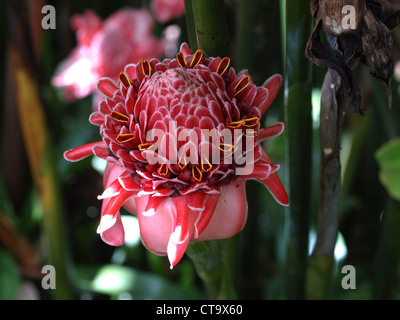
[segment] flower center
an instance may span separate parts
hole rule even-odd
[[[250,77],[245,75],[236,77],[234,73],[228,73],[230,59],[210,60],[202,57],[202,53],[199,49],[194,55],[185,57],[182,53],[178,53],[176,59],[160,62],[143,60],[135,67],[136,79],[128,77],[128,73],[121,72],[119,79],[122,85],[121,92],[125,100],[125,104],[118,102],[118,98],[114,97],[115,106],[109,114],[110,121],[106,122],[103,131],[107,139],[111,138],[109,146],[109,155],[113,156],[131,172],[134,182],[147,192],[152,192],[163,196],[193,192],[201,189],[206,192],[227,184],[237,177],[236,170],[252,162],[252,153],[257,139],[259,124],[259,113],[252,105],[256,91],[250,84]]]
[[[187,103],[192,104],[197,104],[201,93],[202,83],[199,79],[196,70],[179,68],[169,69],[164,72],[158,72],[151,76],[146,83],[146,85],[139,92],[139,93],[147,94],[157,98],[157,108],[165,107],[169,110],[175,105],[179,103],[183,104]],[[174,101],[172,105],[170,103]]]

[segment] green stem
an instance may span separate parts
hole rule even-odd
[[[238,248],[238,242],[235,237],[226,240],[195,242],[190,243],[186,252],[192,260],[199,275],[204,282],[211,298],[214,299],[237,299],[234,286],[235,281],[235,271],[234,267],[239,264],[232,263]],[[225,13],[224,0],[193,0],[184,2],[189,10],[186,17],[188,26],[195,26],[197,45],[207,56],[229,56],[229,39],[227,21]],[[193,10],[193,24],[191,21],[190,3]]]
[[[224,0],[192,0],[193,15],[195,28],[196,30],[198,48],[202,49],[207,56],[212,56],[214,57],[219,56],[223,57],[228,56],[230,52],[229,47],[229,37],[226,14],[224,4]]]
[[[237,299],[234,286],[234,275],[235,277],[234,265],[231,260],[232,260],[235,254],[237,238],[233,238],[225,240],[220,240],[196,242],[191,242],[186,250],[186,254],[190,257],[194,264],[199,277],[203,280],[209,295],[210,299]]]
[[[286,0],[286,53],[285,88],[285,114],[289,176],[289,190],[290,204],[288,208],[287,230],[286,285],[287,297],[291,299],[303,299],[305,295],[305,281],[308,251],[308,239],[310,215],[311,175],[312,126],[311,105],[311,65],[304,56],[305,48],[311,29],[311,17],[308,2],[295,0]]]
[[[193,8],[192,4],[192,0],[185,0],[186,16],[186,24],[187,34],[189,41],[189,46],[193,52],[198,49],[197,39],[196,30],[194,22]]]
[[[277,0],[252,0],[250,6],[248,0],[239,0],[236,10],[236,29],[235,66],[237,70],[248,70],[255,84],[262,85],[267,78],[276,73],[282,73],[282,45],[281,34],[275,30],[281,30],[281,23],[279,18],[280,7]],[[265,269],[259,267],[259,257],[256,249],[262,245],[265,250],[263,257],[269,256],[272,250],[268,250],[270,244],[268,240],[260,244],[261,233],[259,226],[260,215],[266,206],[263,202],[263,186],[255,181],[248,181],[246,185],[249,215],[244,229],[241,234],[241,266],[240,289],[243,296],[250,299],[258,299],[262,296],[264,289],[263,284],[260,280]],[[268,111],[265,119],[272,119],[274,105],[281,107],[283,103],[283,94],[280,94]],[[283,113],[283,107],[277,110]]]
[[[235,65],[238,70],[247,69],[252,76],[253,81],[260,86],[270,75],[282,72],[282,42],[280,32],[275,31],[281,29],[281,23],[279,15],[280,9],[279,2],[275,0],[252,0],[250,6],[248,0],[239,0],[237,7],[237,25],[236,29],[237,43],[235,55]]]

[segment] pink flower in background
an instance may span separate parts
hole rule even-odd
[[[169,21],[184,14],[185,12],[185,4],[184,0],[152,0],[152,6],[153,12],[155,17],[159,22],[164,23]]]
[[[283,122],[267,128],[260,128],[260,120],[278,93],[282,80],[280,75],[271,76],[261,88],[256,86],[247,72],[236,73],[228,58],[206,58],[200,49],[193,55],[184,43],[175,58],[161,61],[157,59],[143,60],[136,64],[128,64],[120,74],[118,84],[109,78],[102,78],[97,85],[103,97],[96,112],[90,116],[90,122],[100,127],[101,141],[82,146],[65,152],[64,157],[71,161],[77,161],[93,154],[107,161],[104,182],[105,192],[98,198],[103,200],[100,223],[98,230],[103,240],[112,245],[122,245],[124,241],[124,232],[119,211],[121,206],[138,216],[141,235],[145,246],[154,253],[168,256],[172,268],[182,257],[190,241],[228,238],[238,233],[246,223],[247,207],[244,181],[252,179],[264,184],[279,204],[288,205],[288,196],[277,174],[278,166],[273,164],[261,145],[264,140],[281,134],[284,128]]]
[[[129,63],[136,63],[141,58],[161,57],[164,51],[162,41],[156,38],[152,34],[154,23],[151,13],[143,9],[120,9],[103,22],[93,11],[88,10],[82,15],[74,15],[71,19],[71,26],[76,33],[77,45],[66,60],[62,61],[58,67],[52,80],[53,86],[64,87],[66,99],[70,101],[75,99],[82,98],[94,92],[98,81],[101,77],[108,77],[117,81],[119,72]]]

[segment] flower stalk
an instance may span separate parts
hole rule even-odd
[[[234,279],[236,274],[235,265],[237,264],[232,263],[235,255],[238,238],[234,237],[227,240],[195,242],[190,243],[186,251],[186,252],[193,262],[196,270],[199,276],[203,281],[209,295],[210,299],[233,300],[237,298]]]
[[[186,12],[185,17],[187,34],[190,48],[195,52],[198,48],[197,37],[196,30],[194,22],[194,15],[193,11],[192,0],[185,0],[185,4]]]
[[[224,4],[224,0],[192,0],[192,5],[194,22],[197,38],[197,43],[199,48],[202,49],[207,56],[222,57],[229,56],[229,36]]]
[[[234,257],[230,255],[228,249],[235,245],[233,238],[223,240],[217,240],[198,242],[193,242],[189,244],[187,252],[194,264],[198,274],[204,283],[211,299],[237,299],[234,287],[234,278],[231,277],[233,264],[230,260]],[[213,56],[229,56],[229,39],[228,28],[225,13],[223,0],[185,0],[187,13],[186,17],[189,28],[190,39],[193,43],[193,30],[196,37],[196,43],[198,48],[204,50],[205,54]]]

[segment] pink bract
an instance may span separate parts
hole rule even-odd
[[[84,14],[71,16],[71,27],[76,33],[77,45],[66,59],[59,64],[51,83],[57,87],[63,87],[65,92],[65,98],[70,101],[87,96],[95,91],[98,80],[102,77],[108,77],[117,81],[119,73],[128,63],[136,63],[142,58],[162,57],[164,50],[162,41],[152,36],[154,21],[149,11],[142,9],[121,9],[113,14],[104,21],[91,10],[87,10]]]
[[[265,185],[277,202],[288,206],[288,197],[277,173],[279,166],[273,164],[261,145],[264,140],[281,134],[284,128],[283,122],[261,129],[260,120],[278,93],[282,79],[280,75],[274,75],[259,87],[255,85],[247,72],[236,73],[228,58],[204,57],[201,50],[191,53],[187,45],[183,44],[175,59],[159,59],[143,60],[136,64],[128,64],[120,74],[118,84],[109,78],[101,78],[97,87],[103,98],[96,112],[92,113],[89,120],[93,124],[99,126],[102,140],[67,151],[64,156],[67,160],[77,161],[93,154],[108,161],[104,177],[105,190],[99,198],[103,200],[101,219],[98,231],[104,241],[112,245],[121,245],[124,241],[124,232],[119,212],[121,206],[138,216],[141,235],[145,246],[154,253],[168,256],[172,268],[182,257],[190,241],[228,238],[238,233],[246,223],[247,209],[245,181],[251,179],[256,180]]]
[[[184,0],[152,0],[152,6],[153,12],[155,17],[159,22],[164,23],[169,21],[184,14],[185,12],[185,4]]]

